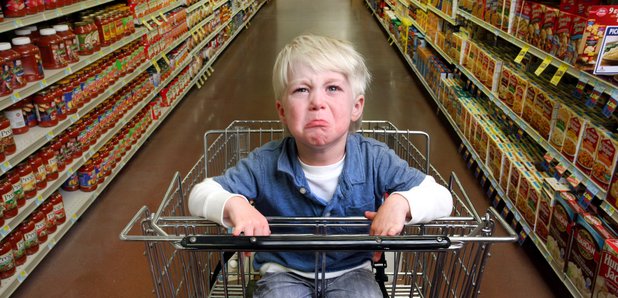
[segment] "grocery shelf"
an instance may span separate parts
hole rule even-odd
[[[425,29],[420,26],[421,25],[417,23],[416,20],[412,19],[410,19],[412,23],[412,24],[418,31],[424,35],[426,34]]]
[[[215,16],[214,12],[212,13],[197,24],[190,29],[190,34],[192,35],[194,34],[207,23],[211,21],[214,17]]]
[[[18,89],[8,96],[0,97],[0,110],[5,108],[39,91],[76,72],[98,60],[106,55],[115,51],[136,40],[145,34],[145,29],[138,28],[134,34],[124,38],[110,46],[103,48],[95,53],[87,56],[80,56],[80,61],[72,64],[64,68],[55,70],[44,70],[45,76],[44,80],[29,83],[23,88]]]
[[[556,275],[563,283],[568,290],[574,297],[579,295],[577,289],[562,270],[563,269],[557,267],[556,263],[543,242],[539,239],[512,202],[510,200],[498,182],[496,181],[491,172],[484,164],[484,160],[479,157],[474,148],[468,141],[448,112],[441,103],[431,87],[427,82],[424,77],[417,69],[408,55],[397,45],[398,49],[406,61],[426,90],[444,116],[447,120],[479,167],[492,185],[497,194],[505,204],[505,205],[522,227],[527,236],[535,245],[546,260]],[[381,21],[380,23],[392,39],[393,37],[384,26]]]
[[[458,26],[456,19],[453,17],[448,15],[437,8],[431,5],[427,5],[428,10],[434,13],[451,24],[456,26],[457,24]]]
[[[142,24],[144,19],[148,20],[160,16],[160,14],[163,14],[176,8],[185,4],[185,0],[179,0],[167,6],[151,13],[143,16],[139,18],[140,22],[140,24]],[[137,15],[138,13],[136,10],[135,14]],[[144,11],[139,11],[140,13]]]
[[[0,33],[5,32],[44,21],[53,19],[62,16],[67,15],[96,6],[115,1],[113,0],[89,0],[58,8],[52,10],[48,10],[36,14],[15,18],[5,18],[4,21],[0,22]]]
[[[426,4],[422,4],[417,0],[409,0],[409,2],[419,8],[423,11],[426,12],[427,10],[427,6]]]
[[[500,37],[514,45],[521,48],[528,47],[528,53],[529,53],[538,58],[543,60],[550,56],[551,60],[551,64],[557,68],[563,65],[567,65],[567,73],[577,78],[595,81],[602,85],[607,89],[612,90],[618,87],[618,86],[600,78],[588,72],[580,70],[568,63],[524,41],[474,16],[462,10],[458,10],[458,14]]]
[[[430,45],[445,61],[452,65],[454,65],[457,63],[439,47],[434,43],[428,39],[426,37],[425,39],[426,43]]]
[[[545,139],[528,124],[525,122],[509,108],[493,93],[485,86],[465,68],[458,64],[457,68],[463,73],[498,107],[535,141],[551,154],[562,165],[569,170],[576,179],[580,181],[594,195],[604,201],[608,193],[603,190],[594,182],[583,173],[574,165],[569,161]],[[607,204],[605,204],[606,209],[612,207]]]

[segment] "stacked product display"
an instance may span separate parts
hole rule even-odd
[[[462,142],[460,149],[469,166],[487,192],[491,202],[520,233],[521,244],[529,240],[535,244],[559,277],[574,296],[618,295],[618,285],[615,281],[618,231],[618,176],[616,166],[618,159],[618,119],[614,113],[618,102],[618,71],[613,64],[618,31],[618,6],[601,5],[600,1],[584,0],[564,0],[553,3],[521,0],[497,1],[464,1],[387,0],[366,2],[411,68],[415,72]]]
[[[98,0],[78,2],[38,2],[1,1],[4,18],[0,25],[0,91],[0,241],[0,296],[9,296],[63,236],[110,182],[143,143],[194,85],[202,86],[213,70],[212,64],[261,7],[265,1],[230,0],[216,1],[134,1],[104,4],[111,1]]]

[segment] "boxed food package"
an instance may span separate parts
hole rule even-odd
[[[618,297],[618,239],[607,239],[605,243],[601,257],[599,268],[594,286],[593,297]]]
[[[519,160],[515,160],[511,165],[507,188],[507,196],[511,202],[516,203],[519,191],[519,186],[522,174],[525,169],[523,162]],[[525,191],[527,192],[527,188]]]
[[[577,113],[573,113],[568,121],[567,128],[561,152],[566,159],[572,162],[574,161],[577,154],[577,150],[580,146],[580,144],[584,130],[588,120],[584,118]]]
[[[559,11],[558,14],[555,34],[554,34],[553,38],[552,47],[550,53],[560,59],[564,59],[567,55],[568,48],[570,41],[570,36],[572,28],[572,23],[575,15],[563,11]]]
[[[526,42],[530,40],[532,33],[531,29],[532,9],[532,2],[530,1],[523,0],[517,2],[515,17],[515,31],[514,35],[518,38]]]
[[[545,6],[545,10],[543,16],[541,27],[540,38],[538,47],[547,53],[551,53],[553,45],[554,35],[556,31],[558,22],[559,13],[558,9],[547,6]]]
[[[486,165],[497,182],[501,175],[503,160],[504,159],[503,152],[499,146],[502,145],[502,141],[495,135],[491,134],[488,140],[487,154]]]
[[[498,94],[498,98],[506,105],[511,109],[513,105],[513,101],[514,93],[509,88],[509,84],[513,73],[509,67],[503,66],[501,73],[500,83],[499,83],[497,92]]]
[[[466,54],[464,57],[464,62],[463,66],[469,71],[472,72],[475,68],[479,50],[475,42],[474,42],[469,39],[465,41],[464,52]]]
[[[577,200],[571,193],[565,192],[561,192],[559,195],[554,197],[555,203],[550,218],[546,246],[556,265],[564,270],[566,261],[568,245],[570,237],[571,229],[575,222],[577,215],[585,211],[578,205]]]
[[[571,245],[569,249],[566,273],[567,276],[575,286],[581,296],[586,297],[592,297],[592,291],[596,274],[600,259],[601,250],[604,246],[605,240],[617,237],[609,228],[604,225],[602,221],[591,214],[584,212],[577,216],[575,227],[573,229]]]
[[[576,166],[585,174],[589,176],[591,173],[595,155],[600,142],[601,129],[594,125],[589,122],[585,125],[581,142],[578,151],[576,161]]]
[[[561,151],[564,141],[567,129],[567,125],[569,120],[572,116],[573,112],[567,105],[560,105],[557,112],[556,119],[552,128],[549,140],[550,144],[558,151]]]
[[[536,114],[535,107],[535,102],[536,98],[539,94],[543,92],[539,86],[533,83],[528,86],[524,102],[522,104],[522,112],[521,117],[526,123],[531,124]]]
[[[600,136],[599,145],[597,149],[591,173],[591,179],[599,185],[603,190],[607,191],[612,180],[618,158],[618,140],[606,131],[601,129]]]
[[[559,9],[564,12],[572,13],[576,13],[577,11],[577,0],[561,0],[560,3]]]
[[[570,36],[569,43],[565,57],[558,57],[571,65],[575,65],[578,57],[578,47],[582,39],[587,26],[587,18],[579,15],[574,15],[572,19],[572,23],[570,31]]]
[[[473,70],[473,74],[477,79],[483,83],[482,81],[486,70],[486,63],[488,58],[486,52],[483,48],[479,47],[478,48],[476,59]],[[485,61],[485,68],[483,65],[483,61]]]
[[[471,2],[471,14],[481,19],[484,19],[485,15],[486,5],[486,0],[480,0],[476,1],[468,1]]]
[[[510,172],[512,165],[515,160],[515,156],[512,151],[512,145],[503,143],[500,147],[503,151],[504,158],[502,166],[501,174],[499,180],[499,184],[503,191],[506,193],[509,181]]]
[[[545,7],[543,4],[535,3],[533,2],[531,6],[531,16],[529,29],[528,29],[530,33],[527,42],[533,45],[538,47],[541,41],[541,28],[544,16]]]
[[[519,184],[519,188],[517,196],[516,206],[520,213],[524,218],[530,227],[534,227],[535,215],[539,194],[541,189],[541,185],[537,182],[534,176],[529,169],[525,168],[521,176]]]
[[[585,15],[589,11],[591,6],[597,5],[601,3],[601,1],[599,0],[577,0],[576,8],[574,13],[581,15]]]
[[[549,230],[550,221],[552,216],[553,208],[551,207],[555,205],[555,200],[563,194],[569,191],[569,187],[565,180],[559,181],[553,177],[542,177],[543,182],[541,194],[537,210],[536,219],[535,232],[544,243],[547,243]]]
[[[538,96],[535,100],[539,102],[541,109],[536,111],[538,115],[538,122],[533,126],[539,133],[544,139],[548,140],[554,123],[556,121],[557,115],[560,105],[559,101],[552,94],[545,93],[544,96]]]
[[[601,49],[601,45],[604,38],[607,25],[618,25],[618,6],[606,5],[593,5],[588,7],[587,24],[578,48],[578,53],[579,61],[585,66],[593,67],[597,61],[603,59],[596,59]]]

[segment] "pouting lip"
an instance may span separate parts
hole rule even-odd
[[[310,122],[305,125],[305,129],[306,128],[324,127],[328,125],[328,122],[324,120],[311,120]]]

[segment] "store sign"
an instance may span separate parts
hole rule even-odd
[[[607,26],[599,55],[597,61],[595,65],[594,74],[600,74],[605,75],[614,74],[618,74],[618,26]]]

